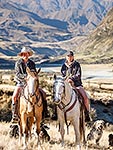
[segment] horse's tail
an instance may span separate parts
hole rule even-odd
[[[84,145],[86,141],[85,140],[85,119],[84,108],[82,104],[80,114],[80,140],[82,141],[83,140]]]

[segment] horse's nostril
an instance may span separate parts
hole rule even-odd
[[[58,105],[60,102],[60,100],[58,99],[54,99],[53,102]]]
[[[53,102],[55,103],[55,98],[53,98]]]

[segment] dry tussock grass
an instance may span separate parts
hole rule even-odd
[[[67,135],[67,131],[65,126],[65,143],[64,147],[61,147],[60,142],[60,133],[58,131],[58,126],[56,122],[55,121],[46,124],[51,128],[48,131],[49,134],[51,138],[50,142],[45,143],[47,142],[41,143],[38,147],[34,146],[34,142],[36,145],[36,139],[33,138],[30,142],[29,146],[29,150],[61,150],[75,150],[75,146],[74,141],[75,140],[73,127],[71,126],[70,125],[69,131],[69,135]],[[19,140],[14,138],[10,138],[8,133],[10,128],[10,124],[12,123],[7,123],[4,122],[0,123],[0,150],[22,150],[22,147],[19,146]],[[93,145],[89,145],[91,146],[87,149],[90,150],[98,150],[96,149],[107,150],[108,148],[108,134],[110,134],[110,131],[104,131],[104,133],[100,141],[100,147],[97,147],[93,142]],[[86,135],[88,134],[89,130],[90,129],[86,128]],[[82,145],[82,150],[86,150],[85,149]]]
[[[72,126],[70,126],[69,131],[70,131],[68,136],[67,133],[65,133],[65,146],[63,147],[61,147],[60,142],[60,133],[58,131],[58,125],[56,128],[56,122],[50,122],[50,125],[48,122],[47,125],[51,128],[48,131],[49,134],[51,138],[51,140],[50,142],[41,144],[42,145],[37,148],[32,146],[37,142],[34,139],[31,141],[30,142],[29,150],[31,150],[31,146],[32,148],[32,150],[37,150],[35,149],[42,150],[70,150],[68,149],[74,150],[75,148],[74,140],[75,142],[74,132]],[[8,134],[9,128],[10,130],[10,124],[12,123],[7,123],[4,122],[0,123],[0,150],[21,150],[21,147],[19,146],[18,139],[10,138]],[[104,133],[100,141],[100,146],[98,149],[93,142],[93,146],[89,146],[91,147],[87,149],[90,150],[97,150],[97,149],[103,150],[107,150],[108,148],[108,134],[112,133],[111,132],[111,130],[109,131],[105,131],[104,129]],[[52,78],[50,81],[50,78],[46,76],[47,77],[43,76],[44,77],[39,77],[43,79],[41,80],[46,82],[43,82],[42,87],[45,88],[43,89],[49,93],[46,94],[51,94],[51,86],[53,82],[52,83]],[[89,130],[89,129],[86,128],[86,135],[88,134]],[[4,96],[2,99],[8,99]],[[84,150],[84,147],[82,147],[82,150]],[[2,84],[3,88],[5,87]],[[50,84],[49,85],[49,86],[46,85]],[[66,132],[66,130],[64,131]]]

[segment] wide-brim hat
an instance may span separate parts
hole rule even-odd
[[[28,48],[24,47],[23,47],[20,53],[18,53],[18,56],[22,56],[24,52],[25,53],[29,53],[29,56],[32,56],[33,55],[33,51]]]

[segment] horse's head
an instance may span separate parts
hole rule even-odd
[[[27,68],[27,75],[28,73],[27,82],[27,88],[29,96],[31,96],[35,95],[35,93],[38,87],[39,87],[39,83],[38,74],[40,72],[40,68],[39,70],[35,72],[31,72],[29,68]]]
[[[54,80],[53,89],[53,96],[54,102],[55,104],[59,104],[61,101],[64,95],[65,90],[65,86],[64,79],[62,77],[58,77],[54,76]]]

